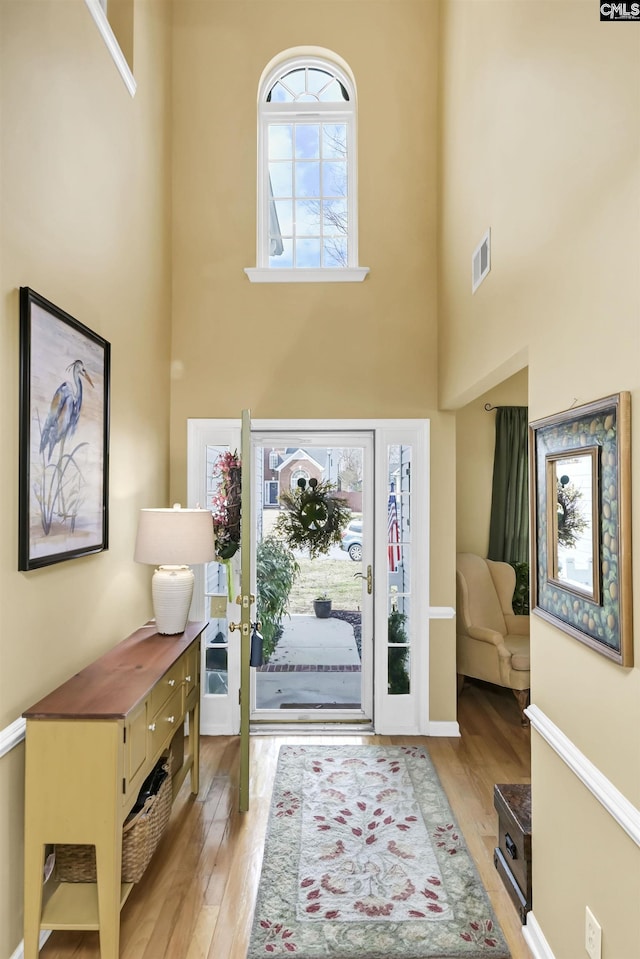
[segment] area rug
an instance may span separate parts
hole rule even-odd
[[[294,955],[301,959],[482,959],[486,956],[509,958],[508,947],[427,752],[422,746],[310,746],[281,746],[267,831],[264,858],[247,959]]]

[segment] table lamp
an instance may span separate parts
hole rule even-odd
[[[183,509],[176,503],[173,508],[141,509],[139,519],[134,558],[137,563],[158,564],[152,578],[152,594],[154,614],[158,633],[170,635],[182,633],[186,627],[193,591],[194,575],[188,564],[212,562],[215,555],[212,513],[205,509]]]

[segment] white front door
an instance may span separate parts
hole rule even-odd
[[[273,662],[296,673],[295,665],[314,666],[317,680],[328,666],[350,680],[335,687],[337,693],[327,697],[318,684],[302,684],[300,674],[290,688],[265,684],[261,703],[261,683],[270,671],[251,669],[251,720],[298,722],[371,721],[377,733],[424,734],[428,732],[429,592],[429,468],[428,421],[254,421],[252,425],[253,473],[251,478],[253,527],[252,564],[255,572],[257,544],[264,538],[266,515],[277,513],[273,506],[283,475],[288,483],[324,468],[327,479],[339,480],[335,456],[348,460],[350,450],[362,450],[362,476],[358,478],[358,456],[351,462],[352,472],[343,467],[342,486],[348,474],[356,488],[363,480],[362,499],[353,501],[362,523],[361,558],[350,559],[347,550],[335,553],[351,582],[349,605],[360,605],[360,627],[360,650],[342,648],[347,631],[340,626],[340,638],[327,640],[337,646],[337,662],[328,662],[325,654],[302,664],[300,650],[287,653],[295,662]],[[237,733],[240,729],[239,693],[241,672],[240,631],[230,631],[228,624],[240,622],[240,558],[237,553],[230,561],[197,568],[192,617],[209,619],[203,646],[201,730],[204,735]],[[222,452],[241,450],[240,420],[197,420],[188,421],[188,505],[210,506],[217,489],[213,466]],[[301,607],[300,620],[315,627],[308,646],[324,641],[308,612]],[[286,459],[269,453],[288,449],[291,460],[278,470]],[[254,571],[252,593],[258,593]],[[288,670],[273,670],[284,678]]]

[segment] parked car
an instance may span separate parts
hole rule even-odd
[[[354,561],[361,561],[363,553],[362,548],[362,520],[352,520],[347,526],[343,534],[340,545],[341,549],[347,551],[350,558]]]

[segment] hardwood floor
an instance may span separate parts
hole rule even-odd
[[[280,744],[304,741],[399,744],[413,741],[407,737],[315,735],[311,736],[254,736],[251,743],[252,782],[250,811],[242,816],[237,811],[238,740],[234,737],[202,738],[200,794],[194,801],[184,785],[173,806],[170,825],[146,873],[127,901],[121,915],[121,959],[245,959],[260,869],[273,779]],[[493,785],[497,782],[530,782],[530,730],[521,728],[516,701],[509,691],[476,683],[466,686],[459,700],[460,738],[431,738],[422,740],[428,748],[515,959],[531,959],[521,932],[521,923],[492,863],[497,831],[497,817],[493,805]],[[98,933],[53,932],[40,953],[42,959],[99,959]]]

